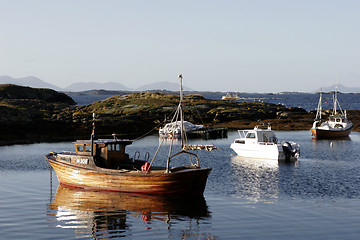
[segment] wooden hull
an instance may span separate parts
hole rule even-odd
[[[57,161],[53,156],[47,154],[46,158],[56,173],[60,184],[64,186],[74,187],[86,189],[107,191],[124,192],[155,194],[176,194],[180,193],[189,194],[202,194],[205,188],[207,179],[211,169],[191,168],[182,168],[166,174],[164,170],[152,170],[148,173],[144,171],[127,171],[107,169],[97,167],[93,168],[84,167],[61,161]]]
[[[312,128],[311,131],[315,139],[331,139],[344,138],[348,137],[352,130],[352,127],[347,129],[341,130],[327,130],[315,128]]]

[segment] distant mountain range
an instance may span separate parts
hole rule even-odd
[[[133,90],[127,87],[122,84],[113,82],[100,83],[96,82],[76,82],[78,83],[74,83],[63,89],[66,91],[78,92],[80,91],[97,90],[101,89],[106,90]]]
[[[47,83],[36,77],[31,76],[20,78],[13,78],[9,76],[0,76],[0,84],[12,84],[22,86],[26,86],[36,88],[48,88],[53,89],[57,91],[62,91],[64,90],[55,85]]]
[[[136,89],[132,89],[127,87],[122,84],[114,82],[99,83],[97,82],[80,82],[74,83],[69,86],[65,88],[61,88],[55,85],[46,82],[36,77],[32,76],[25,77],[21,78],[15,78],[8,76],[0,76],[0,84],[13,84],[23,86],[27,86],[35,88],[48,88],[53,89],[57,91],[70,92],[79,92],[93,90],[123,91],[135,91],[158,90],[175,91],[179,91],[179,84],[174,82],[156,82],[152,84],[144,85]],[[313,91],[316,92],[332,92],[337,88],[338,91],[342,93],[360,93],[360,88],[352,87],[346,87],[340,84],[338,84]],[[184,91],[195,91],[192,89],[184,86]]]
[[[142,86],[136,89],[132,89],[127,87],[122,84],[114,82],[99,83],[97,82],[80,82],[74,83],[69,86],[65,88],[61,88],[55,85],[46,82],[36,77],[31,76],[27,77],[19,78],[13,78],[9,76],[0,76],[0,84],[13,84],[23,86],[27,86],[35,88],[48,88],[60,91],[76,92],[94,90],[98,90],[103,89],[101,90],[119,91],[117,90],[124,91],[139,91],[152,90],[156,90],[179,91],[179,83],[163,82],[158,82]],[[193,91],[192,89],[185,86],[183,86],[185,91]]]
[[[322,88],[315,91],[316,92],[332,92],[336,90],[339,92],[344,93],[360,93],[360,88],[352,87],[347,87],[340,84],[336,84],[331,86]]]

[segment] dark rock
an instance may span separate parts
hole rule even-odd
[[[50,89],[42,89],[27,87],[19,86],[10,84],[6,84],[4,85],[0,85],[0,99],[35,99],[48,102],[49,103],[63,103],[71,105],[75,105],[76,103],[73,99],[65,94],[57,92],[57,91]]]

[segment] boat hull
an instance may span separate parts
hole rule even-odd
[[[246,158],[262,159],[273,160],[287,160],[286,157],[285,153],[283,151],[281,146],[276,144],[267,145],[255,144],[251,145],[247,144],[236,143],[232,143],[230,147],[231,148],[236,152],[238,156]],[[297,158],[293,156],[291,156],[289,160],[293,161],[297,160]]]
[[[330,139],[345,138],[349,136],[352,130],[352,127],[351,127],[347,129],[328,129],[330,130],[325,129],[313,128],[311,129],[312,135],[313,135],[315,139]]]
[[[95,190],[121,192],[143,193],[150,194],[173,194],[177,193],[194,194],[202,194],[205,188],[207,179],[211,169],[207,168],[185,168],[179,169],[173,172],[167,173],[163,170],[151,170],[150,172],[140,171],[117,170],[100,168],[88,168],[57,160],[51,156],[46,156],[46,158],[56,173],[60,184],[64,186]]]

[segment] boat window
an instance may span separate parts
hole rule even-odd
[[[340,122],[342,120],[338,118],[337,117],[336,122]]]
[[[240,138],[245,138],[246,135],[248,131],[240,130],[238,131],[239,133]]]
[[[78,152],[91,152],[91,145],[87,144],[78,144],[80,145],[76,145],[77,151]]]
[[[109,144],[108,147],[108,151],[120,151],[120,145],[118,144]]]
[[[266,134],[263,134],[263,142],[269,142],[269,140]]]
[[[84,148],[85,152],[91,152],[91,145],[85,145]]]
[[[255,133],[248,133],[246,137],[247,138],[255,138]]]
[[[107,146],[108,150],[109,151],[113,151],[113,146],[114,145],[110,144]]]
[[[77,145],[77,152],[83,152],[84,150],[84,145]]]

